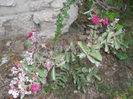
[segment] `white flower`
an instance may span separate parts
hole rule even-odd
[[[19,71],[16,67],[12,67],[11,71],[13,74],[17,74]]]
[[[18,81],[16,80],[12,80],[11,83],[12,85],[17,84]]]
[[[26,91],[25,94],[29,95],[33,92],[30,91]]]
[[[11,91],[10,89],[8,93],[12,95],[14,97],[12,98],[17,98],[19,96],[19,92],[15,89],[11,89]]]
[[[20,85],[19,83],[18,88],[21,89],[22,87],[21,83]]]
[[[111,26],[113,26],[119,22],[119,20],[120,19],[116,18],[115,19],[111,24]]]
[[[20,62],[22,63],[26,61],[28,64],[29,65],[33,65],[34,63],[32,58],[33,54],[33,52],[29,52],[28,51],[24,52],[25,59],[24,57],[23,61]]]

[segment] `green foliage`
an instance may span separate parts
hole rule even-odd
[[[57,17],[56,25],[56,29],[55,33],[56,31],[55,35],[54,40],[53,40],[55,44],[57,42],[62,33],[62,29],[64,28],[65,24],[63,23],[66,18],[70,18],[69,17],[68,11],[71,5],[76,2],[80,0],[67,0],[64,4],[63,8],[60,10],[60,12]]]
[[[118,30],[123,29],[123,26],[119,24],[116,24],[115,26],[116,30]]]
[[[84,57],[85,55],[86,55],[89,60],[93,63],[97,65],[98,65],[101,60],[102,62],[102,57],[99,50],[98,48],[97,50],[98,46],[96,45],[86,46],[84,45],[80,42],[78,42],[79,47],[83,50],[81,51],[83,51],[83,53],[82,53],[79,55],[82,55],[82,57],[84,52],[84,55],[85,53]]]
[[[93,0],[85,0],[84,2],[86,6],[87,4],[87,9],[91,9],[91,8],[93,4]]]
[[[117,53],[116,55],[120,60],[124,60],[129,58],[127,54],[125,53]]]
[[[70,82],[74,84],[77,89],[78,90],[82,90],[80,91],[86,92],[86,86],[93,83],[93,79],[96,78],[97,80],[101,80],[100,79],[99,75],[97,75],[98,69],[95,67],[93,67],[93,68],[88,65],[90,64],[86,64],[84,63],[85,61],[83,60],[87,58],[85,57],[80,57],[82,56],[81,53],[77,52],[74,51],[76,51],[75,47],[73,43],[72,44],[71,42],[69,51],[65,51],[64,53],[60,54],[59,53],[59,57],[56,58],[56,60],[60,60],[61,58],[60,56],[63,56],[64,60],[63,61],[59,63],[59,61],[55,61],[57,65],[56,66],[56,71],[55,78],[56,76],[55,80],[56,79],[53,85],[54,90],[55,89],[61,87],[66,88],[67,83],[69,83]],[[79,53],[80,54],[75,54],[75,53]],[[100,59],[99,56],[98,59]],[[93,55],[92,52],[91,54]],[[95,53],[94,55],[96,56]],[[60,64],[57,64],[58,63]]]
[[[109,17],[108,18],[110,23],[111,22],[115,20],[115,18],[119,18],[120,16],[121,15],[117,12],[111,12],[103,10],[102,10],[100,14],[101,14],[101,18]]]
[[[86,33],[90,34],[88,35],[88,39],[87,44],[82,44],[80,41],[78,44],[81,49],[82,49],[83,53],[81,53],[80,57],[87,57],[90,61],[96,65],[98,65],[102,60],[102,56],[100,52],[101,49],[104,49],[105,52],[110,53],[117,54],[118,50],[122,52],[125,52],[128,47],[128,45],[124,40],[125,30],[124,30],[122,25],[118,23],[118,17],[120,16],[119,13],[115,12],[102,11],[101,16],[103,19],[98,19],[100,20],[95,19],[94,21],[99,21],[99,24],[88,24],[88,29],[90,30]],[[91,20],[93,16],[97,16],[97,13],[95,12],[91,12],[91,10],[87,13],[89,16],[88,20],[93,21]],[[103,24],[105,16],[107,19],[108,17],[108,24],[106,25]],[[124,54],[123,58],[127,58]],[[119,58],[120,58],[120,53],[119,56],[118,54]],[[122,54],[121,57],[122,59]]]
[[[39,83],[45,83],[46,81],[47,80],[43,78],[46,77],[48,75],[48,71],[45,69],[40,69],[35,66],[36,65],[28,66],[27,62],[23,63],[22,65],[25,71],[26,70],[29,74],[29,78],[31,79],[35,76],[37,75],[32,72],[36,70],[37,73],[38,71],[38,77],[36,82]]]
[[[73,79],[73,83],[76,85],[77,89],[82,91],[85,92],[86,92],[86,90],[85,85],[89,85],[89,83],[86,78],[86,74],[85,76],[82,71],[80,71],[82,70],[78,68],[78,69],[72,72]]]
[[[98,69],[95,67],[93,67],[93,68],[83,63],[83,60],[87,58],[90,62],[95,64],[97,67],[100,63],[101,60],[102,62],[102,56],[100,52],[102,48],[104,51],[108,53],[113,52],[115,53],[118,50],[125,51],[126,48],[128,48],[124,41],[123,36],[124,38],[124,33],[123,26],[119,24],[116,23],[114,26],[109,25],[105,26],[95,25],[88,25],[88,26],[90,29],[88,38],[89,40],[86,45],[81,42],[78,42],[78,45],[81,50],[75,53],[76,50],[75,49],[74,45],[71,43],[69,51],[65,51],[64,53],[59,53],[59,56],[57,53],[57,57],[58,56],[54,62],[55,62],[56,66],[54,70],[54,73],[52,69],[52,74],[54,78],[53,88],[63,87],[65,88],[68,82],[73,82],[78,90],[82,90],[84,93],[86,90],[86,86],[92,83],[94,83],[94,80],[92,79],[96,78],[97,80],[101,80],[99,75],[97,75]],[[68,16],[67,12],[68,8],[64,8],[66,7],[65,5],[62,11],[61,9],[61,13],[59,15],[57,22],[57,29],[55,37],[55,40],[57,40],[61,34],[61,30],[64,26],[64,24],[62,24],[65,18],[69,17]],[[108,17],[109,21],[109,23],[113,22],[115,19],[116,18],[120,17],[119,13],[115,12],[111,12],[103,11],[101,17],[103,18]],[[64,60],[60,62],[60,61],[63,56]],[[93,3],[93,1],[92,0],[88,1]],[[112,92],[112,91],[109,87],[110,92]],[[91,16],[92,17],[92,15],[93,14],[89,13]],[[119,57],[121,56],[123,55],[119,55]],[[92,19],[91,18],[87,18],[90,19]]]
[[[27,42],[27,47],[30,48],[31,47],[31,43],[29,39]]]
[[[53,81],[57,80],[56,79],[56,76],[55,67],[52,68],[51,76]]]
[[[100,44],[104,45],[104,48],[105,52],[109,52],[107,53],[111,52],[109,51],[113,49],[118,50],[120,49],[124,51],[126,47],[127,48],[129,47],[125,45],[124,42],[123,36],[124,32],[122,28],[118,29],[120,30],[115,30],[111,27],[107,27],[106,33],[105,31],[101,36],[102,37],[99,37],[98,41],[100,41]]]
[[[67,86],[67,82],[69,78],[68,79],[68,75],[66,71],[67,70],[61,70],[57,72],[56,75],[56,80],[53,82],[52,87],[53,89],[57,89],[62,87],[63,88],[67,87],[66,84]]]
[[[113,26],[111,24],[107,25],[103,25],[102,21],[100,24],[96,25],[89,24],[88,27],[90,30],[88,34],[89,34],[87,38],[88,40],[85,44],[82,42],[78,42],[78,48],[77,46],[75,47],[73,43],[71,43],[68,49],[64,51],[59,51],[61,50],[53,51],[52,49],[52,54],[50,58],[48,57],[43,56],[43,54],[38,54],[39,50],[36,51],[38,52],[34,52],[33,59],[35,63],[34,64],[29,66],[27,62],[22,63],[22,68],[23,66],[24,71],[28,72],[28,77],[33,80],[33,77],[37,76],[37,80],[33,83],[38,83],[42,85],[42,89],[43,93],[48,93],[52,90],[54,89],[61,88],[59,87],[65,88],[69,86],[69,83],[75,85],[76,89],[81,91],[86,92],[87,88],[88,85],[91,84],[95,83],[96,80],[101,80],[101,78],[98,74],[98,68],[95,66],[99,66],[99,65],[102,60],[102,55],[100,51],[104,48],[104,51],[108,53],[112,52],[115,53],[118,58],[122,60],[128,58],[127,54],[123,53],[128,47],[128,43],[125,43],[124,38],[123,39],[125,30],[124,32],[123,26],[117,23]],[[67,1],[64,5],[59,14],[58,17],[56,24],[57,25],[56,32],[54,40],[56,42],[61,35],[62,30],[65,25],[64,23],[63,23],[65,19],[69,17],[68,13],[66,12],[68,11],[70,6],[78,0],[67,0]],[[133,94],[133,87],[128,88],[123,92],[114,91],[111,87],[103,83],[99,83],[101,84],[98,84],[98,89],[101,91],[107,92],[111,94],[114,98],[116,95],[124,97],[123,98],[123,99],[132,98],[132,96],[128,96],[128,95]],[[103,18],[108,17],[110,22],[110,23],[114,21],[114,19],[119,17],[120,15],[116,12],[111,12],[103,11],[101,17]],[[46,64],[50,65],[48,64],[51,62],[55,64],[51,66],[49,70],[49,66],[45,67],[46,60],[50,61]],[[27,45],[29,49],[32,46],[30,40],[28,40]],[[117,50],[120,50],[120,53],[116,53]],[[87,0],[92,3],[94,2],[91,0]],[[92,16],[91,11],[88,15]],[[95,64],[93,67],[91,63]],[[107,2],[107,0],[104,1]],[[90,19],[92,18],[87,18]],[[90,64],[88,63],[91,62]]]

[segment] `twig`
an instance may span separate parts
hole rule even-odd
[[[110,6],[106,3],[99,0],[95,0],[95,4],[96,4],[103,8],[104,10],[109,11],[117,11],[121,13],[123,13],[123,11],[115,7]]]

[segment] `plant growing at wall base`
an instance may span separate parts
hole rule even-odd
[[[119,19],[114,17],[117,16],[117,17],[120,16],[116,13],[111,13],[113,14],[108,17],[109,16],[103,16],[101,19],[98,15],[97,10],[93,9],[90,10],[84,13],[89,16],[90,25],[89,23],[88,25],[88,29],[86,33],[88,34],[88,41],[87,39],[86,44],[84,44],[80,42],[78,44],[81,49],[84,52],[80,54],[82,57],[86,57],[93,63],[97,66],[99,66],[99,65],[102,60],[102,56],[100,52],[103,48],[105,52],[110,53],[116,54],[118,50],[120,50],[124,52],[128,47],[128,46],[124,41],[124,36],[125,30],[124,32],[123,26],[118,23]],[[106,15],[108,15],[109,12],[105,14]]]
[[[44,45],[39,42],[39,37],[38,32],[34,31],[31,31],[32,35],[28,37],[27,44],[28,48],[26,52],[24,50],[22,60],[18,63],[11,69],[12,73],[14,76],[10,83],[10,87],[9,92],[14,98],[21,97],[19,98],[23,99],[25,95],[30,95],[35,94],[41,91],[42,92],[47,93],[52,90],[63,87],[64,88],[68,85],[69,87],[68,83],[70,82],[74,85],[75,85],[77,90],[80,90],[84,92],[86,91],[86,86],[93,83],[94,79],[95,78],[99,80],[100,80],[100,78],[98,74],[97,76],[98,69],[94,66],[89,66],[91,65],[85,63],[86,57],[82,57],[78,55],[81,53],[79,52],[72,42],[69,47],[64,51],[60,49],[53,50],[48,48]]]

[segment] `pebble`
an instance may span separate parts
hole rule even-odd
[[[10,46],[12,42],[10,41],[9,40],[6,44],[6,46]]]
[[[7,55],[6,54],[4,55],[3,56],[0,61],[0,66],[1,66],[6,63],[8,63],[9,59]]]

